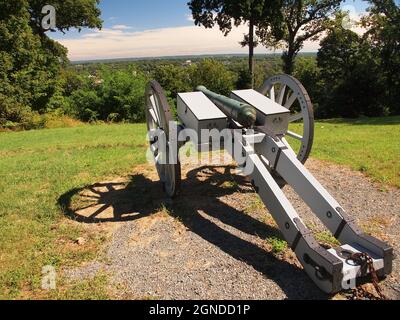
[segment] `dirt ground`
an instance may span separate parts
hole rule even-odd
[[[135,168],[132,176],[97,184],[83,189],[71,198],[70,208],[76,222],[95,226],[100,224],[109,228],[111,236],[100,259],[80,268],[65,271],[69,278],[91,278],[100,270],[110,275],[116,298],[127,299],[275,299],[370,299],[376,296],[375,289],[367,284],[358,290],[342,293],[333,297],[322,293],[305,274],[292,251],[285,248],[277,252],[273,241],[280,243],[282,237],[273,220],[247,181],[242,177],[236,175],[234,166],[210,166],[198,167],[191,165],[183,165],[182,190],[179,197],[173,201],[165,198],[153,167],[146,165]],[[387,188],[373,183],[361,174],[340,166],[314,160],[310,160],[306,165],[351,215],[356,217],[360,225],[364,230],[393,245],[397,253],[400,245],[400,190]],[[290,188],[285,187],[285,192],[302,218],[323,239],[324,229],[312,213]],[[384,293],[391,299],[400,299],[399,261],[395,261],[393,274],[382,283]]]

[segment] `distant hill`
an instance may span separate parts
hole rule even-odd
[[[156,60],[195,60],[209,58],[221,59],[238,58],[247,58],[247,54],[208,54],[203,55],[191,55],[173,56],[151,57],[127,58],[105,59],[98,59],[88,60],[74,61],[70,62],[75,65],[84,64],[110,63],[127,62],[147,61]],[[280,57],[282,53],[270,53],[268,54],[256,54],[254,58]],[[305,52],[298,55],[300,56],[316,56],[316,52]]]

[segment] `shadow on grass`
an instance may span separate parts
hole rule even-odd
[[[321,120],[316,120],[321,123],[336,124],[340,124],[361,125],[375,125],[379,126],[392,125],[396,125],[400,124],[400,116],[392,116],[390,117],[384,117],[374,118],[362,117],[354,119],[345,119],[341,118],[337,119]]]
[[[128,183],[113,183],[97,184],[80,189],[74,189],[60,197],[59,204],[71,219],[84,223],[115,222],[133,221],[147,217],[157,213],[164,207],[168,209],[169,214],[183,223],[186,228],[233,257],[238,260],[243,261],[279,285],[289,299],[327,299],[329,296],[321,292],[301,269],[285,261],[279,259],[271,253],[248,241],[234,235],[199,214],[200,211],[211,217],[215,217],[223,223],[231,226],[247,234],[258,236],[262,239],[273,237],[282,238],[279,230],[265,224],[230,205],[222,202],[219,198],[239,192],[239,185],[246,188],[240,188],[240,192],[253,192],[248,183],[241,177],[232,175],[232,167],[204,167],[187,173],[187,179],[182,182],[182,191],[178,198],[173,201],[165,198],[160,184],[148,179],[142,175],[133,175]],[[83,203],[73,204],[77,199],[84,199]],[[230,182],[227,188],[226,181]]]

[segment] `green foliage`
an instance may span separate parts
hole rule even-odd
[[[98,120],[100,115],[98,111],[101,108],[102,102],[101,98],[97,94],[96,90],[88,90],[80,89],[73,92],[70,98],[71,103],[76,111],[74,115],[76,115],[80,120],[88,122],[92,122]]]
[[[379,71],[379,63],[375,58],[371,49],[355,32],[338,27],[331,30],[326,37],[321,43],[321,48],[318,54],[318,65],[320,69],[320,78],[323,83],[323,89],[320,98],[320,103],[325,107],[320,112],[319,116],[326,117],[349,117],[353,118],[361,115],[370,116],[380,116],[385,114],[385,109],[382,103],[382,87],[380,86]]]
[[[340,246],[340,242],[333,236],[331,232],[327,231],[323,231],[315,234],[315,239],[320,243],[327,246],[334,247],[338,247]]]
[[[78,85],[75,91],[73,89],[69,99],[70,115],[75,116],[80,120],[92,122],[97,120],[108,121],[122,121],[139,122],[144,121],[144,93],[146,84],[148,80],[142,72],[130,68],[124,71],[112,71],[108,68],[103,68],[94,75],[90,74],[83,74],[79,76],[79,79],[75,79]],[[67,92],[72,88],[67,88]]]
[[[309,0],[303,1],[283,0],[282,9],[284,24],[270,24],[269,21],[264,21],[259,28],[258,35],[264,45],[268,47],[283,48],[284,50],[282,57],[284,64],[284,72],[289,75],[293,73],[295,59],[307,40],[317,40],[322,32],[326,30],[330,23],[330,17],[339,9],[339,5],[344,0]]]
[[[164,65],[157,66],[153,72],[152,77],[158,81],[161,85],[170,99],[172,103],[175,103],[177,93],[193,91],[199,85],[203,85],[216,92],[227,95],[236,87],[237,77],[236,73],[230,70],[220,61],[213,59],[204,59],[196,63],[189,66],[176,65],[168,63]]]
[[[205,59],[195,66],[192,73],[191,78],[192,87],[195,87],[199,85],[204,85],[210,90],[217,92],[224,95],[229,95],[231,91],[235,88],[235,84],[237,80],[236,74],[230,71],[220,62],[210,59]]]
[[[400,113],[400,7],[392,0],[371,0],[369,14],[362,19],[362,25],[368,30],[363,38],[341,26],[345,13],[337,13],[335,20],[329,15],[337,11],[340,0],[312,0],[297,2],[285,1],[282,12],[285,23],[283,27],[280,13],[272,17],[277,2],[259,1],[255,3],[249,0],[212,2],[201,0],[192,0],[189,4],[196,24],[210,28],[217,24],[226,35],[236,25],[247,21],[253,25],[264,44],[285,47],[284,61],[280,61],[276,56],[265,57],[255,56],[256,66],[249,69],[245,58],[237,57],[192,58],[192,64],[186,64],[182,58],[172,58],[168,60],[151,59],[128,63],[86,64],[77,67],[69,66],[66,49],[49,38],[40,28],[42,0],[17,0],[12,2],[0,1],[0,128],[23,129],[47,127],[45,114],[56,115],[59,119],[72,117],[84,121],[139,122],[144,120],[144,100],[143,95],[147,81],[152,78],[160,82],[166,92],[170,104],[174,109],[177,92],[193,91],[196,86],[201,84],[216,92],[228,95],[232,89],[259,88],[267,77],[283,72],[292,73],[303,83],[313,101],[317,118],[376,116]],[[57,30],[66,31],[72,28],[101,28],[100,13],[97,0],[77,0],[65,1],[57,0],[52,3],[57,9]],[[327,33],[321,44],[317,61],[312,56],[295,59],[305,40],[317,40],[322,31],[328,29]],[[245,38],[245,44],[251,46],[249,34]],[[258,39],[253,39],[254,46]]]
[[[36,111],[44,111],[48,98],[54,91],[56,74],[59,70],[59,64],[56,57],[49,56],[47,50],[43,48],[40,36],[33,33],[29,25],[29,18],[27,1],[17,1],[17,8],[10,8],[4,3],[0,3],[0,10],[2,13],[0,21],[0,37],[2,40],[0,43],[0,78],[2,82],[0,89],[0,95],[5,95],[7,99],[3,98],[0,106],[4,113],[10,113],[10,110],[14,115],[14,120],[21,121],[25,112],[29,108]]]
[[[144,90],[148,80],[142,73],[133,70],[129,70],[126,72],[121,72],[105,73],[104,82],[101,88],[100,95],[104,100],[103,108],[100,113],[101,119],[113,115],[114,119],[122,120],[125,119],[134,122],[139,122],[143,121],[145,117],[144,110]],[[115,117],[118,113],[119,117]]]
[[[156,67],[153,73],[153,77],[157,80],[166,92],[169,97],[176,99],[177,93],[184,92],[192,91],[193,89],[191,82],[192,67],[184,67],[171,64],[164,64]]]
[[[251,89],[253,85],[252,84],[253,81],[251,73],[246,69],[240,69],[238,73],[238,79],[236,84],[236,88],[240,90],[243,89]]]
[[[244,35],[244,39],[240,44],[244,47],[249,46],[249,68],[250,86],[252,87],[254,83],[254,49],[259,44],[254,34],[255,30],[262,24],[268,24],[271,28],[273,35],[277,37],[281,30],[282,20],[282,16],[280,8],[281,4],[281,0],[260,0],[256,1],[250,0],[228,0],[220,1],[198,0],[191,0],[188,4],[192,12],[195,24],[202,25],[206,28],[212,28],[217,24],[226,37],[234,26],[238,26],[244,23],[248,23],[249,27],[249,33]]]
[[[281,22],[280,1],[271,1],[263,0],[259,1],[245,0],[230,0],[218,1],[196,0],[190,0],[189,5],[196,25],[202,25],[207,28],[212,28],[216,23],[220,27],[221,31],[226,35],[232,30],[233,26],[237,26],[245,22],[252,20],[255,26],[262,22],[267,21],[272,24]]]
[[[276,237],[271,237],[267,239],[267,242],[271,245],[272,249],[272,250],[275,254],[279,254],[283,253],[287,250],[288,246],[287,242],[283,240]]]
[[[370,0],[371,6],[369,9],[369,15],[362,20],[362,25],[369,30],[364,37],[367,42],[371,45],[373,54],[379,62],[379,66],[383,84],[384,100],[387,104],[392,114],[400,114],[400,25],[400,5],[398,1],[388,0]]]
[[[61,45],[47,37],[40,25],[42,17],[41,9],[48,2],[31,0],[18,0],[14,1],[0,1],[0,79],[1,83],[0,90],[0,126],[7,127],[12,123],[17,127],[30,128],[35,125],[34,117],[38,119],[39,115],[59,109],[69,110],[69,102],[65,99],[63,90],[62,71],[67,61],[67,50]],[[58,29],[62,31],[72,27],[100,27],[100,20],[96,20],[99,14],[96,1],[88,0],[75,0],[73,1],[53,1],[52,3],[58,10],[57,20],[59,24]]]
[[[299,57],[296,61],[294,72],[294,76],[299,80],[306,89],[309,94],[314,105],[314,109],[317,114],[319,113],[319,102],[321,98],[321,93],[323,89],[323,85],[320,80],[320,70],[314,57]]]
[[[46,0],[28,0],[31,17],[32,17],[31,22],[32,27],[40,32],[41,28],[41,20],[43,16],[41,12],[43,7],[48,4],[50,4],[56,9],[57,17],[57,21],[56,30],[63,32],[67,31],[73,28],[80,30],[83,28],[102,28],[102,21],[100,18],[101,12],[98,6],[101,0],[71,0],[67,1],[63,0],[52,0],[50,3]]]

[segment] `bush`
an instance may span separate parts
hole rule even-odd
[[[74,112],[78,119],[86,122],[95,121],[98,119],[99,115],[98,111],[102,103],[101,98],[98,96],[96,91],[87,90],[83,89],[79,89],[72,94],[70,98],[70,103],[73,107],[75,111]]]
[[[23,128],[27,125],[34,120],[35,113],[31,111],[29,107],[19,102],[13,97],[8,97],[0,93],[0,127],[11,129],[16,129]]]
[[[190,78],[193,67],[185,67],[169,64],[157,66],[153,74],[153,78],[157,80],[163,88],[168,96],[172,98],[172,99],[176,99],[177,93],[184,92],[188,92],[194,89]]]
[[[206,86],[210,90],[216,92],[220,94],[229,96],[231,91],[235,89],[235,87],[237,80],[237,75],[231,71],[230,71],[220,62],[215,60],[209,59],[203,60],[192,69],[191,79],[192,87],[194,88],[200,85]]]
[[[42,117],[44,120],[44,128],[49,129],[62,128],[66,128],[75,127],[83,125],[84,124],[80,121],[63,114],[62,110],[57,110],[57,111],[43,115]]]
[[[83,74],[79,81],[81,88],[73,91],[64,106],[68,108],[67,114],[86,122],[91,122],[99,120],[104,121],[120,121],[139,122],[144,121],[145,116],[144,111],[144,95],[147,79],[142,73],[132,69],[113,72],[106,68],[104,68],[94,75],[88,74]]]
[[[145,100],[144,95],[147,79],[142,73],[135,70],[127,70],[129,71],[106,72],[102,72],[103,82],[99,87],[98,93],[102,101],[102,104],[100,110],[100,120],[107,120],[110,118],[121,121],[139,122],[144,121],[145,117]]]
[[[251,89],[252,87],[252,78],[251,74],[248,69],[244,68],[245,69],[240,69],[238,72],[238,78],[236,83],[236,87],[238,90],[247,89]]]

